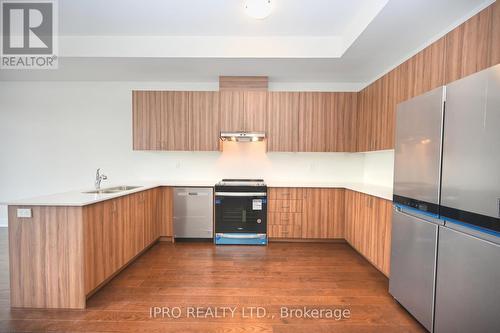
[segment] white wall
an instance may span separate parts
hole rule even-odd
[[[364,157],[364,170],[363,179],[364,183],[370,184],[390,187],[392,188],[393,184],[394,162],[394,150],[386,150],[382,151],[369,152],[363,153]]]
[[[294,180],[298,182],[321,181],[361,182],[365,181],[392,186],[392,180],[388,180],[390,153],[349,154],[345,153],[266,153],[262,145],[243,144],[226,146],[223,153],[217,152],[140,152],[132,150],[131,89],[213,90],[213,85],[200,83],[71,82],[0,82],[0,202],[23,198],[84,188],[92,188],[95,169],[101,167],[113,183],[125,183],[140,180],[160,179],[207,180],[215,182],[224,177],[262,177],[267,180]],[[0,206],[0,225],[6,225],[6,208]],[[365,170],[365,160],[369,168],[375,170]]]

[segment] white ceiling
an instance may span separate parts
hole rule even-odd
[[[169,35],[192,36],[208,35],[217,36],[237,35],[252,36],[295,35],[308,36],[343,35],[352,22],[373,2],[384,4],[388,1],[369,0],[273,0],[274,10],[267,19],[257,20],[246,16],[243,9],[244,0],[99,0],[75,1],[71,0],[60,0],[60,34],[67,36],[138,36],[153,35],[158,36]]]
[[[58,70],[43,71],[0,70],[0,80],[70,80],[216,82],[219,75],[268,75],[271,82],[310,85],[311,89],[330,90],[358,90],[397,65],[482,9],[493,2],[492,0],[391,0],[377,11],[373,1],[309,0],[276,0],[273,14],[264,20],[252,20],[242,15],[239,0],[194,0],[172,1],[93,0],[77,1],[60,0],[60,32],[70,39],[60,59]],[[138,51],[133,51],[140,43],[112,48],[113,43],[122,39],[129,42],[144,38],[136,36],[143,34],[160,34],[160,38],[180,38],[180,33],[187,38],[213,38],[212,34],[219,34],[230,30],[232,39],[237,31],[241,39],[257,37],[267,39],[271,37],[296,38],[308,42],[317,38],[331,38],[342,36],[344,43],[348,43],[344,51],[336,55],[320,57],[322,53],[327,54],[328,46],[313,48],[311,55],[301,52],[305,50],[291,47],[290,52],[300,51],[298,57],[276,56],[255,55],[245,57],[240,47],[238,56],[233,57],[204,55],[180,56],[168,49],[148,53],[145,47]],[[70,44],[89,39],[82,35],[92,35],[102,39],[99,44]],[[358,31],[359,35],[350,42],[346,31]],[[366,6],[371,1],[370,10],[356,11],[360,7]],[[378,13],[373,19],[366,13]],[[90,52],[81,45],[90,45]],[[206,48],[198,47],[197,52],[202,52]],[[135,19],[134,14],[146,19]],[[168,14],[168,22],[163,18]],[[91,17],[91,23],[85,23]]]

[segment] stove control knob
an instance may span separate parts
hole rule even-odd
[[[257,223],[261,224],[260,223],[263,221],[261,219],[257,219]]]

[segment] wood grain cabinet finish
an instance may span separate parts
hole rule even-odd
[[[13,307],[52,308],[85,308],[86,298],[99,288],[146,248],[157,240],[160,236],[171,233],[171,202],[164,203],[163,199],[171,201],[171,188],[155,188],[82,207],[25,207],[9,206],[9,244],[11,283],[11,303]],[[31,208],[33,217],[26,219],[17,217],[17,208]]]
[[[302,237],[309,239],[321,239],[344,238],[344,189],[308,188],[304,190],[302,227]]]
[[[244,103],[244,114],[243,129],[248,132],[266,132],[267,128],[267,105],[268,93],[265,91],[245,91],[243,99]]]
[[[322,152],[326,151],[326,101],[328,94],[315,92],[301,92],[299,95],[299,128],[298,132],[299,138],[298,151],[305,152]]]
[[[189,150],[189,92],[185,91],[165,91],[160,92],[161,96],[161,150],[178,151]]]
[[[35,206],[29,207],[9,206],[8,211],[10,292],[10,306],[15,307],[40,308],[57,308],[80,309],[85,307],[84,265],[83,258],[83,215],[80,207],[51,207]],[[32,208],[32,218],[17,218],[17,208]]]
[[[298,112],[299,108],[299,93],[295,92],[268,92],[267,131],[267,147],[268,151],[287,152],[297,152],[299,143],[298,132],[299,116]]]
[[[355,141],[356,142],[355,132],[352,129],[356,126],[357,104],[357,93],[328,93],[326,96],[326,116],[325,120],[326,132],[326,146],[325,151],[332,152],[351,152],[356,151]]]
[[[267,92],[257,91],[220,91],[220,113],[221,131],[245,131],[249,132],[254,131],[266,131],[267,127]]]
[[[397,104],[411,98],[422,94],[439,86],[447,84],[463,77],[500,63],[500,5],[497,1],[480,12],[379,79],[358,93],[357,102],[356,120],[350,130],[354,132],[356,151],[368,151],[394,148],[395,109]]]
[[[193,151],[217,151],[219,148],[219,134],[220,130],[219,119],[219,92],[201,91],[199,92],[190,92],[189,115],[189,124],[188,133],[189,143],[188,150]]]
[[[359,252],[376,267],[387,276],[389,276],[390,266],[391,225],[392,219],[392,202],[355,191],[346,190],[345,199],[345,217],[346,221],[345,230],[345,238],[350,244],[354,248]]]
[[[162,123],[162,93],[157,91],[132,91],[132,98],[133,120],[133,150],[162,150],[162,133],[161,129]]]
[[[269,238],[327,239],[344,238],[344,189],[310,188],[269,188],[268,223]]]
[[[220,131],[240,131],[244,129],[244,93],[243,91],[220,91],[220,105],[219,109],[220,119]]]

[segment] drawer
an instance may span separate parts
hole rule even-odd
[[[268,237],[271,238],[300,238],[302,237],[302,233],[301,226],[299,225],[268,225]]]
[[[301,188],[269,188],[268,191],[269,199],[282,200],[299,200],[303,199],[303,189]]]
[[[272,212],[268,214],[268,224],[275,225],[301,225],[302,223],[302,213],[284,213]]]
[[[269,200],[268,206],[268,210],[269,212],[290,213],[297,213],[302,212],[302,204],[303,200],[277,200],[271,199],[273,200]]]

